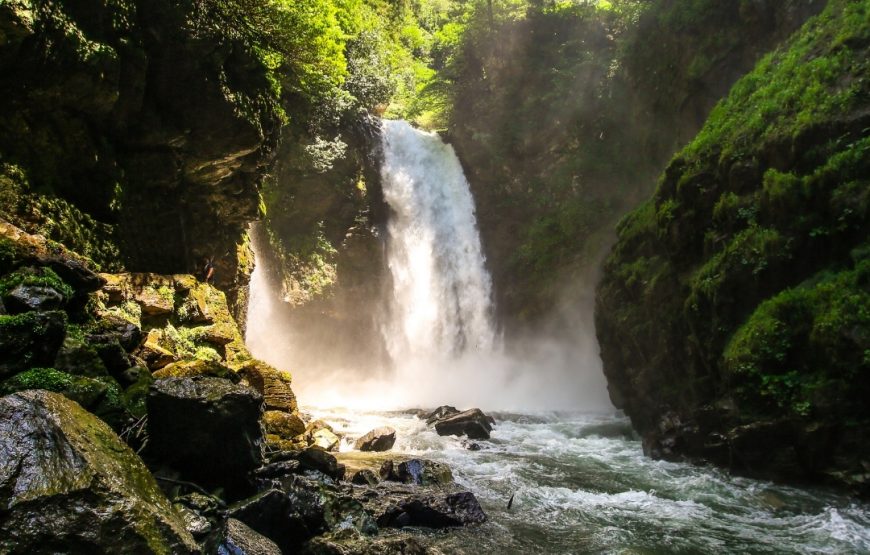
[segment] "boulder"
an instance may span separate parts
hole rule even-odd
[[[147,400],[149,443],[149,453],[157,459],[180,471],[185,478],[208,487],[225,487],[229,496],[234,497],[247,491],[249,486],[248,474],[262,464],[262,432],[259,422],[262,403],[262,396],[251,388],[216,377],[168,378],[155,381],[150,388]]]
[[[336,480],[341,480],[344,476],[345,470],[345,466],[339,463],[335,457],[321,448],[315,447],[310,447],[299,452],[295,459],[299,461],[302,470],[316,470]]]
[[[274,434],[284,439],[291,439],[305,433],[306,428],[305,424],[298,415],[287,413],[282,411],[268,410],[263,413],[262,420],[265,430],[267,434]]]
[[[379,471],[381,479],[424,486],[450,484],[453,480],[452,472],[449,467],[443,463],[422,459],[411,459],[406,461],[397,462],[390,460],[384,462]]]
[[[171,363],[152,373],[155,379],[170,378],[170,377],[181,378],[190,378],[200,376],[212,376],[226,379],[235,383],[240,381],[238,375],[229,368],[217,362],[195,359],[189,359]]]
[[[357,440],[354,445],[354,449],[361,451],[386,451],[392,448],[396,439],[396,430],[390,427],[379,427],[369,432]]]
[[[318,447],[327,451],[336,451],[340,443],[340,437],[334,431],[330,425],[320,419],[312,422],[306,427],[305,434],[305,438],[309,446]]]
[[[20,284],[4,295],[3,301],[9,312],[15,314],[23,312],[38,310],[39,311],[48,311],[62,308],[66,303],[68,299],[63,293],[52,287],[47,286]]]
[[[247,363],[237,370],[243,379],[243,383],[251,386],[263,395],[266,410],[279,410],[292,413],[298,410],[296,398],[290,386],[292,378],[288,372],[279,371],[260,361],[255,360]]]
[[[67,318],[65,313],[60,311],[41,313],[32,312],[14,316],[0,316],[0,380],[32,367],[52,367],[56,356],[64,340]]]
[[[73,402],[60,395],[46,391],[30,390],[3,397],[0,402],[0,482],[4,493],[0,502],[0,552],[38,554],[65,552],[88,553],[149,553],[172,554],[197,552],[197,545],[143,463],[108,426]]]
[[[297,546],[325,529],[324,512],[317,489],[299,481],[298,485],[291,484],[286,490],[272,489],[262,492],[250,498],[242,500],[228,508],[227,515],[244,523],[257,532],[275,541],[283,552],[295,554]]]
[[[418,415],[419,418],[426,421],[427,425],[431,425],[439,420],[459,413],[460,411],[453,406],[443,405],[431,412]]]
[[[433,528],[440,528],[473,524],[480,524],[486,521],[487,517],[473,494],[469,492],[461,492],[440,496],[419,496],[404,500],[391,507],[378,517],[377,522],[378,526],[400,528],[408,526],[415,526]]]
[[[434,423],[436,431],[440,436],[451,435],[461,436],[464,435],[471,439],[489,439],[492,428],[493,419],[485,414],[479,409],[475,408],[447,416],[437,420]]]
[[[143,360],[152,371],[158,370],[177,360],[177,356],[162,343],[163,338],[161,330],[157,329],[151,329],[148,334],[145,341],[135,354]]]
[[[218,549],[218,553],[238,554],[247,555],[281,555],[282,551],[275,542],[253,530],[242,522],[235,519],[231,518],[227,520],[225,538],[222,544]]]

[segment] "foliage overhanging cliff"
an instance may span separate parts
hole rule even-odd
[[[765,57],[714,110],[702,131],[668,166],[652,199],[620,222],[618,241],[606,263],[598,295],[596,324],[613,401],[630,415],[652,455],[669,458],[702,457],[745,473],[780,478],[819,478],[866,489],[867,443],[867,373],[870,368],[870,285],[868,209],[870,203],[870,2],[834,0],[781,49]]]

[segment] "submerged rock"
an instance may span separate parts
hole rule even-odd
[[[434,421],[434,425],[437,433],[442,436],[451,435],[461,436],[464,435],[471,439],[489,439],[492,429],[493,419],[482,412],[480,409],[475,408],[449,415]]]
[[[260,394],[251,388],[216,377],[170,378],[158,380],[152,385],[147,399],[149,440],[149,451],[154,457],[178,470],[188,479],[209,487],[225,487],[231,497],[247,490],[249,473],[262,464],[262,430],[259,423],[262,401]]]
[[[66,552],[89,553],[155,553],[164,554],[195,553],[198,547],[180,519],[142,462],[108,426],[73,402],[60,395],[44,391],[30,390],[3,397],[0,401],[0,480],[4,494],[0,506],[0,552],[36,554]]]
[[[362,451],[374,451],[378,452],[390,450],[396,441],[396,430],[390,427],[380,427],[373,430],[356,440],[353,448]]]

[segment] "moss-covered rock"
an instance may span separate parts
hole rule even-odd
[[[705,457],[740,472],[781,479],[828,479],[866,492],[865,466],[870,463],[870,453],[861,444],[870,416],[863,401],[870,343],[867,266],[870,213],[868,146],[870,82],[870,3],[832,0],[822,14],[811,20],[780,49],[764,58],[714,110],[698,137],[670,163],[653,198],[619,224],[619,239],[608,259],[598,294],[596,323],[612,400],[626,411],[643,436],[646,450],[657,457]]]
[[[79,375],[74,375],[51,368],[32,368],[0,383],[0,394],[7,394],[30,389],[40,389],[62,394],[69,399],[76,402],[84,408],[99,417],[114,429],[120,431],[127,422],[127,408],[118,383],[113,379],[107,376],[98,379]]]
[[[49,367],[53,365],[57,353],[64,341],[66,331],[67,315],[59,310],[50,312],[29,312],[14,316],[0,315],[0,379],[7,377],[31,367]]]
[[[52,553],[57,551],[172,554],[197,552],[196,544],[140,459],[101,421],[61,395],[44,391],[26,391],[0,398],[0,449],[5,455],[0,461],[0,472],[7,492],[2,503],[3,515],[0,521],[0,550],[11,553]]]

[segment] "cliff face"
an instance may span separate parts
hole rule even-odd
[[[650,455],[671,459],[704,458],[742,473],[780,479],[827,480],[866,491],[866,469],[870,459],[866,441],[868,348],[870,344],[870,274],[868,212],[870,128],[870,3],[834,0],[780,49],[764,58],[714,110],[698,137],[669,164],[653,197],[619,224],[619,240],[607,260],[598,293],[596,324],[612,401],[630,415]]]
[[[215,256],[218,286],[234,291],[246,283],[246,249],[242,247],[245,225],[258,215],[257,183],[276,143],[280,123],[279,108],[262,63],[252,46],[231,32],[240,22],[230,21],[214,3],[123,0],[85,2],[15,0],[0,5],[0,92],[5,100],[0,110],[0,160],[3,164],[3,216],[33,231],[40,231],[93,258],[104,267],[170,273],[197,271],[207,256]]]
[[[479,222],[503,318],[508,327],[532,324],[562,302],[566,283],[571,297],[585,294],[612,238],[611,230],[618,218],[646,197],[670,156],[699,130],[711,108],[755,62],[824,6],[820,0],[740,2],[657,0],[611,11],[587,5],[530,8],[525,16],[483,25],[465,41],[457,70],[450,137],[468,173],[477,205]]]

